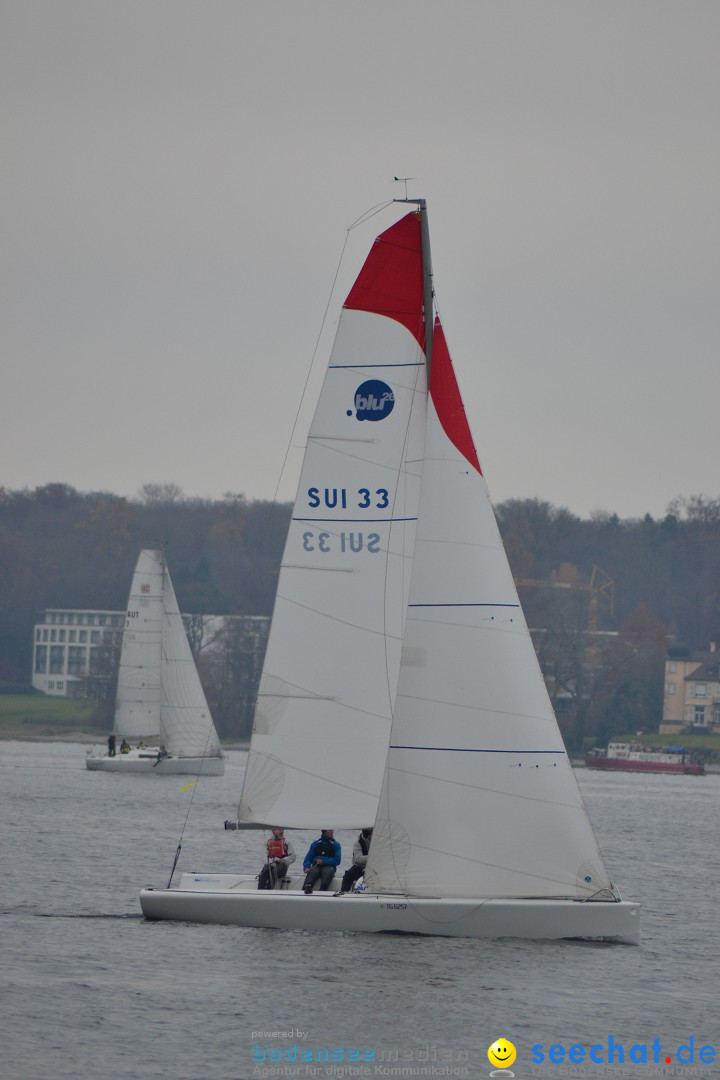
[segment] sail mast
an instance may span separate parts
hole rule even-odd
[[[423,298],[425,333],[425,352],[428,382],[429,383],[431,365],[434,327],[434,297],[432,263],[431,256],[429,227],[426,200],[422,198],[395,199],[395,202],[417,205],[419,209],[421,233],[423,283]]]

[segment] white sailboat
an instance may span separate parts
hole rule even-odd
[[[121,652],[113,729],[116,745],[114,754],[91,751],[86,759],[87,769],[123,773],[145,773],[155,775],[224,775],[224,757],[189,645],[163,552],[159,550],[144,550],[140,553],[131,586]],[[132,748],[127,752],[120,751],[123,741]]]
[[[638,943],[638,906],[620,899],[606,871],[549,701],[506,558],[439,320],[433,319],[431,271],[425,200],[407,200],[417,207],[378,237],[345,303],[308,443],[283,562],[237,823],[242,827],[339,828],[374,826],[363,893],[303,895],[297,876],[292,888],[260,893],[251,875],[183,873],[173,887],[142,890],[140,898],[145,917],[266,927],[405,932],[475,937],[584,938]]]

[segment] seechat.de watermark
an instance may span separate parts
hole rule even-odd
[[[716,1049],[711,1045],[701,1045],[691,1036],[686,1043],[671,1049],[662,1047],[659,1039],[655,1039],[650,1043],[640,1043],[627,1046],[617,1041],[610,1035],[606,1042],[587,1047],[577,1044],[568,1045],[557,1043],[547,1046],[538,1043],[531,1047],[531,1059],[534,1064],[574,1065],[602,1065],[606,1066],[632,1064],[637,1065],[692,1065],[713,1064],[716,1059]]]

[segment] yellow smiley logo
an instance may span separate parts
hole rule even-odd
[[[513,1064],[517,1056],[515,1046],[508,1040],[503,1038],[499,1038],[488,1048],[488,1058],[491,1064],[498,1067],[505,1067]]]

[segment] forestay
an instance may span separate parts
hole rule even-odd
[[[370,891],[426,897],[589,897],[611,888],[550,703],[520,605],[462,405],[442,329],[437,322],[434,342],[423,479],[402,662],[387,763],[366,876]]]
[[[424,356],[423,279],[419,217],[412,212],[378,237],[344,307],[310,433],[282,563],[239,812],[240,823],[343,828],[368,826],[374,820],[382,779],[397,685],[417,516],[427,394]]]

